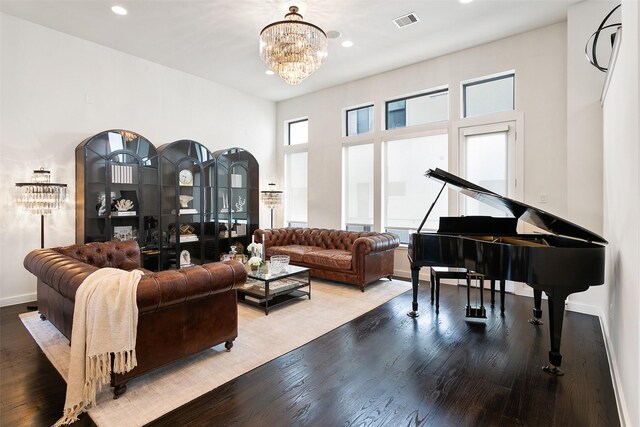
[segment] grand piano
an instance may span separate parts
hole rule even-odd
[[[408,255],[411,267],[413,295],[411,317],[418,317],[417,291],[420,268],[425,266],[458,267],[498,280],[508,280],[526,283],[534,289],[534,318],[541,319],[541,292],[545,292],[548,298],[549,324],[551,346],[548,365],[542,366],[545,372],[558,376],[562,375],[560,349],[565,301],[570,294],[587,290],[591,286],[604,284],[605,239],[586,229],[556,216],[536,208],[500,195],[440,169],[426,171],[425,176],[443,184],[417,231],[410,236]],[[421,231],[438,198],[447,185],[465,195],[502,211],[511,217],[470,216],[466,217],[441,217],[438,231],[429,233]],[[515,228],[519,219],[549,233],[518,234]]]

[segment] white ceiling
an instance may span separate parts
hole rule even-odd
[[[278,101],[375,74],[565,20],[567,7],[578,0],[478,0],[466,5],[452,0],[224,0],[0,0],[0,10],[5,13],[185,72],[241,90],[266,99]],[[266,67],[259,57],[258,36],[263,26],[283,18],[290,5],[298,5],[305,20],[321,27],[324,31],[340,31],[341,38],[329,40],[329,55],[327,61],[319,70],[297,86],[290,86],[279,78],[265,75]],[[411,12],[416,13],[421,21],[399,30],[391,20]],[[127,16],[117,16],[109,10],[114,3],[127,7]],[[354,47],[344,48],[340,43],[345,40],[354,41]]]

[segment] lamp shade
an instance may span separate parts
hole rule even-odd
[[[266,190],[261,192],[261,199],[264,205],[269,209],[273,209],[281,205],[283,192],[276,190]]]
[[[67,184],[50,183],[50,172],[42,168],[39,170],[35,170],[32,177],[32,182],[28,183],[15,183],[15,191],[14,200],[17,205],[34,214],[41,215],[50,215],[52,211],[61,208],[66,199],[67,188]]]

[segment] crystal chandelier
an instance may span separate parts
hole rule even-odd
[[[297,13],[299,9],[295,6],[291,6],[283,21],[277,21],[266,26],[260,33],[260,56],[267,66],[288,83],[292,85],[297,85],[314,72],[327,60],[327,37],[324,31],[315,25],[302,21],[303,17]]]

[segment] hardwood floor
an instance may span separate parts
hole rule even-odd
[[[507,294],[505,317],[500,317],[499,308],[487,308],[487,320],[469,321],[463,317],[466,294],[464,287],[442,286],[439,314],[429,303],[428,286],[420,286],[420,317],[414,320],[406,316],[411,306],[410,291],[353,321],[218,388],[153,422],[153,426],[378,426],[614,426],[620,425],[601,329],[597,317],[567,312],[564,324],[562,346],[564,377],[555,378],[542,372],[541,366],[546,363],[549,344],[548,325],[534,327],[526,322],[531,313],[532,299]],[[59,417],[64,400],[65,384],[21,324],[16,314],[25,311],[25,305],[1,308],[2,343],[1,382],[2,400],[0,425],[50,425]],[[77,425],[94,425],[85,414]]]

